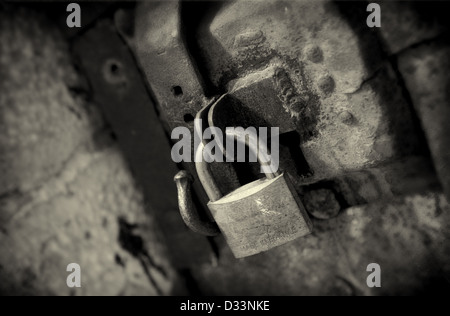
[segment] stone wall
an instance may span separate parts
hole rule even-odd
[[[177,274],[166,259],[166,251],[156,224],[143,202],[142,194],[130,173],[110,129],[95,104],[90,101],[87,83],[73,66],[67,42],[58,29],[46,16],[29,9],[0,10],[0,243],[0,294],[65,295],[161,295],[176,292]],[[82,288],[71,289],[66,286],[67,264],[75,262],[82,267]]]

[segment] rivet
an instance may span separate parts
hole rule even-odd
[[[319,89],[326,95],[327,95],[331,94],[334,90],[335,86],[335,82],[333,78],[329,75],[325,75],[319,79],[318,84]]]
[[[305,48],[304,53],[307,59],[312,62],[315,63],[319,63],[323,61],[323,54],[321,48],[316,45],[310,45]]]
[[[294,96],[290,101],[289,108],[293,111],[299,113],[300,113],[304,110],[306,105],[305,104],[302,99],[298,96]]]
[[[341,122],[347,125],[351,125],[354,121],[354,118],[351,112],[345,110],[340,113],[339,114],[339,118]]]

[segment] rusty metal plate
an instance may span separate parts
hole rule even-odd
[[[179,170],[170,157],[171,148],[167,136],[156,113],[154,104],[129,48],[120,37],[110,20],[102,20],[94,27],[74,41],[73,48],[74,52],[83,63],[83,68],[92,86],[94,99],[100,106],[116,134],[120,145],[138,182],[142,187],[148,206],[148,211],[155,215],[167,240],[170,255],[175,266],[181,268],[190,266],[211,260],[212,254],[208,240],[189,231],[181,220],[176,199],[177,193],[173,179],[173,175]]]

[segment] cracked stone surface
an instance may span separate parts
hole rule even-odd
[[[450,126],[447,121],[450,116],[450,76],[448,70],[450,67],[450,45],[448,39],[442,38],[431,43],[426,43],[406,51],[399,56],[399,67],[407,87],[411,94],[412,101],[418,115],[430,148],[437,173],[440,180],[448,197],[450,197],[450,153],[449,149],[450,143]]]
[[[431,6],[430,3],[419,1],[414,2],[404,1],[384,1],[382,4],[382,27],[378,30],[384,42],[384,47],[389,54],[395,54],[416,44],[426,41],[433,40],[448,28],[444,27],[441,22],[448,19],[446,15],[447,9],[445,2],[433,2]]]
[[[72,95],[71,91],[80,87],[82,83],[71,65],[65,42],[54,27],[45,23],[43,19],[23,12],[11,14],[1,11],[0,32],[0,74],[2,79],[0,85],[0,102],[2,106],[0,114],[0,135],[1,153],[0,170],[2,177],[0,184],[0,194],[6,194],[14,190],[29,190],[51,175],[55,174],[69,158],[77,146],[89,140],[92,134],[101,127],[101,122],[95,109],[81,98]],[[53,156],[48,160],[49,153]]]
[[[171,293],[178,276],[166,259],[166,251],[154,220],[144,205],[141,192],[136,185],[120,152],[96,106],[88,101],[83,79],[73,67],[67,44],[55,27],[39,14],[23,9],[10,12],[0,11],[0,125],[0,196],[0,294],[65,295],[162,295]],[[81,267],[81,288],[70,289],[66,284],[68,263],[78,263]]]
[[[450,236],[448,227],[450,207],[442,194],[430,193],[397,198],[389,202],[381,202],[349,208],[341,212],[338,217],[326,221],[314,220],[314,231],[311,235],[263,253],[236,261],[227,247],[223,245],[223,254],[216,266],[203,266],[193,274],[202,288],[209,294],[224,295],[299,295],[380,295],[434,293],[450,290],[448,285],[450,250],[447,241]],[[382,271],[382,288],[367,288],[366,279],[369,274],[366,270],[367,265],[373,262],[380,264]],[[432,279],[440,281],[427,288],[427,283]]]

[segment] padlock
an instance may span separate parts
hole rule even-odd
[[[240,258],[257,254],[311,233],[312,229],[312,224],[298,195],[289,178],[288,174],[271,170],[265,177],[245,185],[222,197],[206,162],[202,159],[196,159],[196,169],[200,180],[210,200],[207,205],[213,217],[224,236],[235,257]],[[260,164],[262,160],[260,154],[267,151],[257,151],[257,144],[246,142],[246,146],[255,153]],[[203,143],[197,148],[196,157],[203,155]],[[241,137],[234,137],[237,142],[244,142]]]

